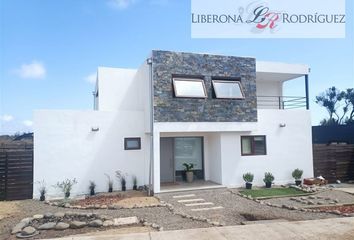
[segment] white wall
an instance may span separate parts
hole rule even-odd
[[[92,180],[96,182],[97,186],[97,191],[107,191],[107,182],[104,173],[110,174],[114,181],[114,189],[119,189],[120,185],[115,177],[114,171],[121,170],[129,174],[127,184],[127,188],[131,188],[132,184],[131,178],[133,174],[137,176],[139,185],[147,184],[148,180],[148,163],[149,149],[147,148],[149,139],[144,132],[144,125],[143,121],[136,121],[143,119],[144,113],[141,111],[126,111],[110,112],[94,111],[40,110],[34,112],[34,181],[45,180],[48,187],[48,197],[55,197],[61,194],[59,191],[51,186],[58,181],[68,178],[77,178],[78,184],[73,188],[72,195],[87,193],[89,181]],[[124,150],[124,137],[141,137],[142,145],[142,150]],[[91,131],[91,127],[99,127],[99,131],[95,132]],[[34,191],[35,196],[38,196],[37,186],[35,184]]]
[[[255,176],[254,185],[264,185],[263,180],[264,172],[272,172],[275,177],[275,184],[283,184],[293,182],[291,173],[296,167],[304,170],[304,177],[313,177],[312,142],[310,112],[303,110],[258,110],[258,130],[250,132],[250,135],[266,135],[267,155],[257,156],[241,156],[241,149],[240,136],[248,134],[236,133],[221,133],[221,140],[222,176],[222,183],[227,186],[242,186],[244,183],[242,175],[247,172],[252,172]],[[286,127],[282,128],[278,126],[281,123],[285,123]]]

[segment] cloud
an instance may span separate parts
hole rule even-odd
[[[1,116],[0,115],[0,120],[4,121],[5,122],[10,122],[15,119],[14,118],[12,115],[5,114]]]
[[[32,61],[31,63],[27,64],[22,64],[19,68],[14,70],[15,73],[22,78],[27,79],[40,79],[44,78],[46,74],[46,70],[43,64],[43,63],[36,61]]]
[[[25,126],[30,127],[33,125],[33,122],[29,120],[25,120],[22,122]]]
[[[135,4],[136,0],[109,0],[107,3],[109,6],[115,9],[117,9],[121,10],[126,9],[132,5]]]
[[[84,78],[85,80],[86,81],[90,83],[96,83],[96,79],[97,75],[96,73],[92,73],[88,75]]]

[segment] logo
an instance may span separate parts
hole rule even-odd
[[[278,0],[258,1],[236,0],[192,0],[192,10],[191,14],[192,38],[344,38],[346,18],[345,11],[345,0]]]

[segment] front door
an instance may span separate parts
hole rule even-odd
[[[168,137],[164,138],[160,138],[160,182],[166,183],[169,182],[174,182],[175,178],[174,173],[175,173],[174,168],[174,138],[171,138]]]

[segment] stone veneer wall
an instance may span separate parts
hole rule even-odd
[[[249,58],[203,54],[186,53],[182,53],[166,51],[152,51],[153,71],[154,97],[154,116],[155,122],[257,122],[256,82],[256,62],[254,58]],[[198,76],[204,78],[208,96],[206,99],[186,98],[178,98],[174,97],[172,78],[177,75],[184,76]],[[244,100],[228,99],[216,99],[214,96],[211,82],[212,78],[240,78],[245,96]]]

